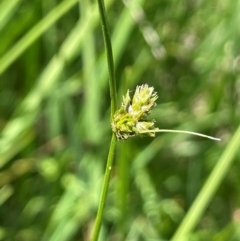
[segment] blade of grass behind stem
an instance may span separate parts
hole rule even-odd
[[[199,193],[187,214],[181,223],[179,227],[171,240],[172,241],[186,241],[188,236],[193,230],[197,224],[206,209],[217,189],[220,185],[235,157],[239,149],[240,137],[240,125],[234,135],[225,149],[223,153],[215,167]]]
[[[100,113],[101,107],[100,109],[101,96],[100,98],[101,93],[99,90],[99,83],[96,72],[94,70],[95,60],[96,62],[95,45],[93,28],[89,28],[85,35],[83,42],[82,54],[83,68],[84,90],[84,106],[83,113],[81,113],[83,121],[82,124],[83,129],[80,131],[86,135],[88,141],[97,143],[99,134],[98,130],[99,130],[98,126],[97,126],[100,120]],[[89,0],[80,1],[80,6],[81,19],[85,19],[90,8],[91,4]]]
[[[60,4],[55,8],[41,21],[36,25],[21,39],[17,42],[18,43],[11,48],[0,60],[0,74],[1,74],[19,57],[34,41],[38,38],[53,24],[69,10],[78,0],[66,0]]]
[[[15,11],[17,7],[21,0],[4,0],[6,1],[2,1],[0,5],[1,12],[0,17],[0,30],[4,27],[10,18],[11,18]],[[3,10],[4,8],[4,12]]]
[[[131,152],[129,142],[122,142],[118,144],[117,153],[116,170],[118,170],[118,177],[119,175],[118,184],[117,194],[118,196],[117,203],[119,207],[120,213],[119,231],[120,231],[123,240],[127,232],[127,224],[129,219],[128,210],[128,203],[130,179],[130,174],[129,169],[130,167],[129,156]]]

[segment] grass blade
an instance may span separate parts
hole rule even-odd
[[[33,28],[10,50],[0,59],[0,76],[21,54],[38,38],[53,24],[67,12],[70,8],[74,6],[74,4],[78,2],[78,0],[66,0],[60,4],[55,8],[41,21]]]
[[[171,240],[174,241],[182,241],[186,240],[187,236],[195,227],[206,209],[217,189],[220,185],[234,159],[234,158],[237,153],[239,149],[240,137],[240,125],[237,130],[228,145],[215,167],[204,185],[202,189],[199,193],[190,209]]]

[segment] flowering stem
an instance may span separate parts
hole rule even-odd
[[[182,133],[194,135],[206,138],[213,140],[220,141],[221,139],[210,136],[195,132],[182,130],[178,130],[164,129],[160,129],[156,130],[157,129],[153,130],[148,130],[139,132],[140,134],[149,133],[164,132],[178,133]]]
[[[92,241],[97,241],[101,225],[103,213],[104,208],[107,195],[108,188],[109,184],[110,177],[114,155],[116,143],[116,137],[114,133],[113,132],[112,137],[109,152],[108,157],[107,164],[105,172],[103,186],[99,205],[96,219],[93,233]]]
[[[99,11],[101,19],[102,27],[102,29],[104,40],[106,52],[108,65],[109,75],[110,99],[111,97],[111,119],[112,119],[114,114],[117,109],[117,100],[116,81],[115,75],[114,62],[113,57],[111,40],[109,32],[108,24],[107,19],[106,12],[104,4],[104,0],[98,0]]]
[[[114,64],[111,40],[109,32],[107,20],[105,7],[104,4],[104,0],[98,0],[99,11],[101,19],[103,36],[105,45],[109,74],[109,83],[111,103],[111,122],[115,113],[117,109],[117,97],[116,84]],[[103,184],[97,215],[95,222],[93,233],[92,241],[97,241],[98,239],[100,229],[103,216],[103,213],[107,195],[111,172],[114,156],[116,144],[116,139],[117,141],[116,135],[112,132],[112,137],[110,145],[106,167]]]

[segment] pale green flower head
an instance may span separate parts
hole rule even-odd
[[[160,130],[154,126],[154,121],[147,121],[147,117],[150,113],[152,109],[156,104],[155,102],[158,97],[156,92],[155,92],[153,87],[150,87],[146,84],[141,86],[137,86],[134,94],[132,100],[129,94],[129,89],[127,92],[126,96],[123,96],[123,100],[122,104],[120,108],[114,115],[112,123],[111,122],[113,132],[114,132],[119,140],[127,139],[136,135],[145,135],[153,137],[155,136],[154,130]],[[149,130],[151,132],[146,132]]]

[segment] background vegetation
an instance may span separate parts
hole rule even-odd
[[[110,106],[107,67],[97,5],[95,1],[61,0],[1,0],[0,5],[0,116],[0,240],[46,241],[90,240],[98,203],[111,134],[110,121]],[[240,1],[215,0],[211,1],[175,1],[139,0],[123,1],[105,0],[112,37],[120,104],[120,100],[127,89],[134,90],[136,86],[145,83],[153,86],[159,95],[158,104],[151,115],[156,121],[156,126],[166,129],[182,129],[195,131],[222,138],[220,143],[193,136],[173,134],[158,134],[156,138],[135,138],[118,144],[100,240],[130,240],[170,240],[229,144],[239,124],[240,86],[240,38],[239,23]],[[234,146],[224,156],[230,160],[222,174],[222,178],[214,179],[217,192],[213,191],[206,209],[199,216],[196,226],[187,239],[193,241],[209,240],[220,241],[240,240],[240,188],[239,171],[240,167],[238,145]]]

